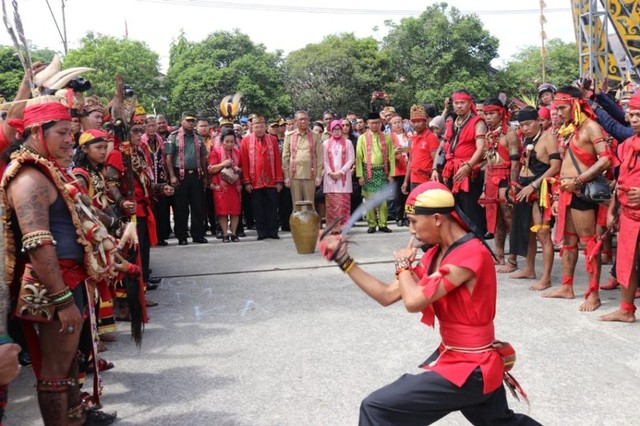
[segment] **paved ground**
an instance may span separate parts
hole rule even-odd
[[[142,350],[137,352],[124,326],[105,356],[117,366],[103,375],[105,408],[119,411],[120,425],[328,425],[357,425],[358,406],[362,397],[406,372],[418,373],[417,365],[439,344],[437,333],[421,325],[419,314],[408,314],[401,305],[383,309],[365,296],[334,266],[315,255],[296,255],[290,234],[284,233],[280,241],[256,241],[253,233],[241,243],[177,246],[174,238],[170,246],[152,250],[153,275],[165,277],[159,289],[149,295],[161,305],[150,310],[151,322],[146,329]],[[500,277],[497,322],[498,338],[509,341],[518,349],[518,362],[513,372],[530,395],[531,408],[508,397],[514,410],[528,412],[544,425],[639,425],[640,408],[636,402],[640,371],[640,358],[637,354],[640,325],[600,323],[596,317],[617,307],[619,291],[604,292],[604,306],[596,313],[578,313],[579,298],[572,301],[543,299],[527,289],[529,282]],[[407,242],[407,227],[390,234],[367,235],[362,227],[354,229],[352,254],[374,274],[391,279],[393,272],[389,254]],[[6,425],[40,425],[31,370],[26,368],[11,388]],[[446,425],[467,424],[463,417],[454,413],[437,424]],[[582,271],[576,280],[577,290],[583,291],[587,284]],[[560,282],[559,259],[555,259],[554,282]]]

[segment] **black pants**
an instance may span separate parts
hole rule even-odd
[[[252,198],[251,194],[248,193],[243,186],[241,193],[241,198],[242,210],[245,226],[249,229],[253,228],[255,224],[254,213]]]
[[[350,211],[352,215],[353,213],[358,206],[363,203],[362,196],[362,189],[360,185],[359,184],[357,179],[353,180],[352,179],[352,183],[353,191],[350,198],[351,202]]]
[[[175,197],[173,196],[165,197],[167,196],[160,196],[154,204],[153,209],[154,215],[156,219],[156,232],[158,240],[167,240],[169,237],[172,231],[170,220],[170,209],[173,208],[175,213]]]
[[[175,191],[175,197],[176,207],[174,212],[175,234],[178,239],[186,239],[188,235],[188,230],[189,216],[191,216],[190,227],[191,237],[196,240],[204,237],[204,190],[202,181],[199,177],[197,171],[185,171],[184,179],[180,180],[178,186]],[[176,176],[180,170],[175,169]]]
[[[261,189],[253,189],[251,193],[251,198],[256,230],[259,238],[274,237],[278,235],[278,216],[277,212],[278,204],[278,191],[274,188],[263,188]]]
[[[293,210],[292,198],[290,188],[284,187],[284,185],[282,189],[279,194],[279,198],[278,213],[280,225],[282,231],[290,231],[289,220]]]
[[[363,400],[360,410],[360,426],[386,425],[421,426],[434,423],[453,411],[461,411],[465,418],[473,425],[493,426],[506,425],[541,425],[537,422],[524,414],[517,414],[508,408],[505,390],[503,386],[488,394],[483,394],[483,382],[481,370],[477,367],[460,389],[436,373],[428,371],[417,375],[405,374],[394,382],[374,392]]]
[[[395,197],[395,213],[396,221],[405,219],[405,203],[408,196],[402,192],[401,188],[404,182],[405,178],[404,176],[395,176],[394,180],[396,192]]]
[[[456,204],[472,222],[478,229],[482,236],[486,233],[486,216],[485,209],[477,202],[482,194],[483,182],[484,182],[482,173],[474,179],[470,181],[469,188],[469,192],[458,192],[455,196],[455,200]],[[453,178],[446,182],[448,187],[452,189],[453,183]]]
[[[217,218],[215,210],[213,190],[206,188],[205,191],[205,215],[203,225],[206,232],[207,227],[211,231],[212,235],[215,235],[217,224]]]

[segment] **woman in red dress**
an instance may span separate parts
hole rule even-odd
[[[220,135],[221,143],[210,151],[208,172],[212,177],[214,204],[219,223],[223,234],[223,242],[227,243],[231,241],[239,242],[236,232],[241,212],[241,205],[240,152],[235,146],[235,135],[233,129],[225,128]],[[228,224],[229,218],[231,223],[230,234]]]

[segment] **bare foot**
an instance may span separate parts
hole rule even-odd
[[[551,283],[550,278],[543,278],[537,282],[529,287],[530,290],[537,291],[541,291],[551,287]]]
[[[543,294],[542,297],[549,298],[556,298],[573,299],[575,296],[573,290],[573,286],[563,284],[559,287],[553,290]]]
[[[584,302],[580,305],[579,310],[579,311],[586,312],[590,312],[594,311],[600,307],[601,306],[601,302],[599,296],[595,293],[591,293]]]
[[[601,264],[604,265],[609,265],[613,263],[613,259],[610,255],[603,253],[601,256]]]
[[[536,277],[535,271],[529,271],[525,269],[524,270],[520,270],[515,272],[515,273],[510,275],[509,278],[516,279],[535,279]]]
[[[622,322],[632,323],[636,321],[635,314],[632,312],[625,310],[619,309],[609,314],[600,316],[599,320],[603,321]]]
[[[613,290],[619,287],[619,283],[615,277],[610,277],[608,281],[604,284],[600,286],[600,289],[605,290]]]
[[[496,269],[497,274],[498,273],[509,273],[514,272],[517,268],[517,263],[513,263],[515,262],[507,258],[507,262],[502,264],[502,266]]]
[[[494,263],[496,266],[501,265],[505,265],[505,260],[504,255],[498,255],[500,254],[496,255],[496,260],[494,260]]]

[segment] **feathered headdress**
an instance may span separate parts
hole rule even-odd
[[[229,95],[223,98],[220,104],[220,118],[221,116],[220,125],[226,125],[233,124],[235,118],[239,113],[241,109],[241,105],[240,101],[243,95],[240,93],[236,93],[234,96]]]

